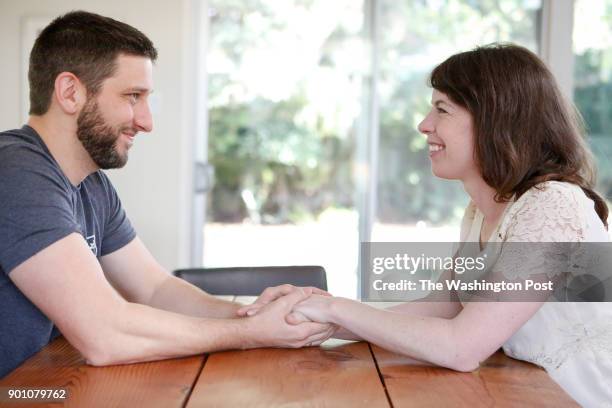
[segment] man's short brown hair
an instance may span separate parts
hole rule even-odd
[[[89,98],[98,92],[103,81],[114,74],[117,56],[122,54],[147,57],[153,61],[157,59],[157,52],[151,41],[140,31],[126,24],[110,18],[83,11],[73,11],[57,18],[46,27],[37,38],[31,52],[28,75],[30,88],[30,115],[42,115],[48,111],[56,77],[63,72],[71,72],[85,84]]]

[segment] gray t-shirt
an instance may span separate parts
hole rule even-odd
[[[136,235],[122,207],[118,196],[110,181],[101,170],[90,175],[75,187],[68,180],[38,134],[29,125],[22,128],[0,133],[0,377],[3,377],[57,336],[58,332],[53,323],[9,280],[9,275],[14,268],[48,246],[74,232],[81,234],[96,257],[101,257],[119,249],[134,239]]]

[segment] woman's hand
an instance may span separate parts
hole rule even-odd
[[[328,312],[331,304],[335,298],[329,296],[315,295],[311,295],[311,296],[295,305],[290,313],[285,318],[286,322],[292,325],[298,325],[305,322],[315,322],[319,323],[326,321],[331,330],[328,337],[335,337],[342,331],[338,325],[331,323]],[[320,344],[323,342],[313,342],[307,345],[315,346]]]
[[[287,322],[291,324],[297,324],[307,320],[320,323],[334,323],[331,318],[331,305],[337,299],[333,297],[313,294],[307,298],[294,306],[291,313],[286,318]]]
[[[297,290],[301,290],[308,294],[315,294],[325,296],[332,296],[328,292],[314,287],[298,287],[288,284],[266,288],[256,301],[249,305],[246,305],[237,310],[237,315],[242,317],[255,315],[261,308],[279,298],[295,292]]]
[[[307,320],[298,324],[289,324],[286,318],[296,304],[311,295],[305,290],[298,289],[264,306],[255,316],[244,318],[243,321],[246,328],[244,348],[267,347],[288,347],[293,348],[319,345],[330,337],[336,330],[335,326],[330,324],[321,324]]]

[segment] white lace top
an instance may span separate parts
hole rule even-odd
[[[504,344],[503,349],[508,356],[537,364],[545,368],[554,380],[580,404],[587,407],[612,406],[612,303],[545,303],[535,315]],[[609,242],[608,234],[594,210],[594,204],[579,187],[569,183],[555,182],[546,182],[528,191],[517,200],[509,204],[489,242]],[[466,210],[461,229],[461,241],[479,242],[483,215],[471,202]]]

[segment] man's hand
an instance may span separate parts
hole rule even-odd
[[[293,288],[288,294],[282,295],[260,307],[256,315],[247,318],[249,328],[247,337],[245,341],[246,348],[269,347],[284,347],[295,348],[319,345],[333,335],[335,329],[334,325],[316,323],[308,321],[290,324],[285,320],[296,304],[308,298],[313,292],[313,288]]]
[[[318,288],[312,287],[305,287],[301,288],[288,284],[266,288],[256,301],[237,310],[237,314],[242,317],[247,316],[252,316],[258,313],[261,308],[279,298],[290,294],[298,290],[302,290],[311,294],[326,296],[331,296],[331,294]]]

